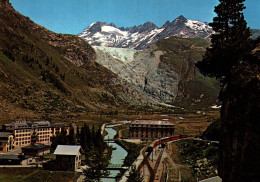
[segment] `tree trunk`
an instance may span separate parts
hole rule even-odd
[[[223,102],[221,112],[221,128],[222,126],[220,155],[219,174],[224,182],[233,182],[237,181],[242,182],[248,182],[259,181],[260,177],[260,115],[260,103],[259,82],[254,84],[251,84],[245,88],[239,85],[233,85],[229,84],[223,92],[222,99]]]

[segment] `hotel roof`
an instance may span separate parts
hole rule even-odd
[[[131,123],[131,124],[135,124],[140,125],[138,124],[145,125],[174,125],[173,123],[169,121],[155,120],[137,120],[132,122]]]
[[[48,121],[13,121],[13,122],[6,124],[4,124],[5,127],[9,127],[8,130],[22,129],[29,128],[36,128],[53,127],[62,127],[69,126],[64,123],[52,123]]]

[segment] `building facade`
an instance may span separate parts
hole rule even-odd
[[[129,132],[130,138],[135,138],[142,139],[149,138],[147,139],[159,138],[170,137],[174,135],[174,124],[169,121],[164,121],[146,120],[137,120],[130,123],[130,130]]]
[[[48,121],[14,121],[8,124],[4,124],[2,127],[2,130],[7,132],[11,132],[13,136],[14,140],[14,147],[21,147],[31,145],[31,137],[34,131],[35,133],[36,131],[37,139],[37,143],[41,143],[47,145],[51,144],[51,137],[53,137],[57,135],[58,131],[61,131],[64,127],[68,136],[69,132],[69,127],[63,123],[51,123]]]
[[[56,156],[56,160],[55,164],[58,170],[70,171],[74,171],[81,168],[81,156],[82,150],[81,146],[65,145],[58,145],[54,153]]]
[[[69,126],[63,123],[52,123],[51,127],[52,135],[51,137],[54,137],[61,133],[63,129],[66,133],[66,135],[69,135]]]
[[[2,152],[4,153],[12,151],[13,148],[14,150],[14,135],[13,137],[12,133],[8,132],[0,132],[0,153]]]

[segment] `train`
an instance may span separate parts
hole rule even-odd
[[[156,142],[154,144],[152,148],[154,151],[155,146],[156,148],[157,146],[162,144],[168,142],[181,139],[186,138],[189,136],[186,134],[182,135],[180,135],[171,137],[163,138]]]

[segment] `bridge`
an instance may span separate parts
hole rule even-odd
[[[123,167],[123,164],[109,164],[107,168],[109,170],[117,170],[124,169],[128,169],[128,167]]]
[[[114,142],[116,140],[114,139],[104,139],[105,142],[109,141]]]

